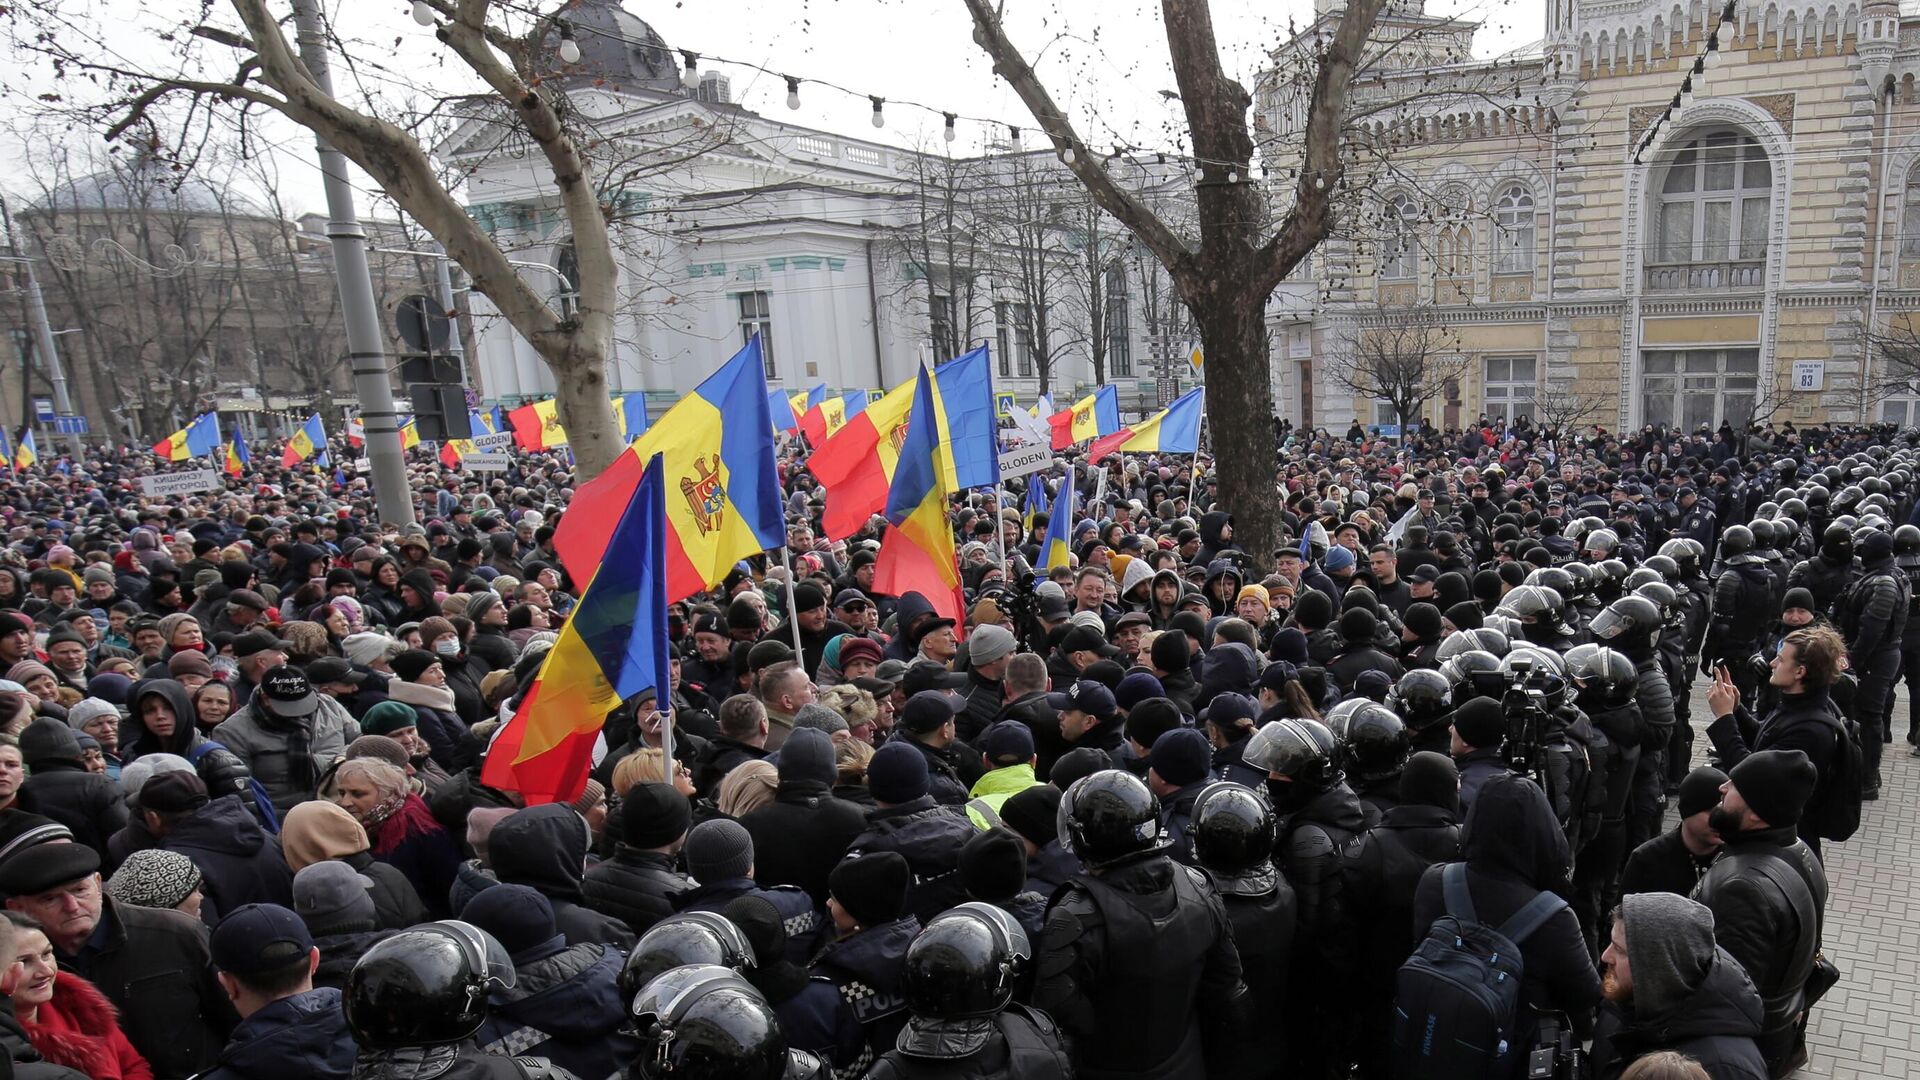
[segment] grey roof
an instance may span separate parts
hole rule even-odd
[[[556,55],[560,40],[557,30],[547,37],[543,60],[547,68],[568,79],[603,80],[613,89],[675,90],[680,86],[680,58],[648,23],[626,11],[617,0],[580,0],[565,13],[582,56],[578,64],[564,65]]]
[[[245,216],[260,215],[259,209],[233,189],[223,193],[216,185],[190,172],[177,172],[154,159],[128,162],[60,185],[32,203],[30,209],[57,212],[97,209],[137,209],[155,212],[218,215],[227,212]]]

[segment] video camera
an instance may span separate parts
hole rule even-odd
[[[1533,777],[1546,787],[1547,748],[1544,729],[1549,708],[1543,691],[1532,684],[1533,668],[1531,659],[1516,656],[1510,659],[1499,697],[1507,724],[1507,736],[1502,753],[1509,767],[1522,775]]]

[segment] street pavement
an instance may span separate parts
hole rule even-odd
[[[1830,892],[1824,920],[1824,952],[1844,973],[1841,982],[1814,1011],[1808,1037],[1810,1060],[1795,1076],[1846,1079],[1920,1076],[1920,759],[1909,758],[1904,737],[1911,706],[1902,687],[1892,716],[1896,742],[1885,747],[1881,798],[1864,806],[1861,828],[1848,843],[1823,845]],[[1691,710],[1696,726],[1695,763],[1704,762],[1707,679],[1695,679]]]

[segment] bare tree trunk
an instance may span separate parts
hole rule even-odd
[[[1262,566],[1269,564],[1282,539],[1280,501],[1275,484],[1276,454],[1270,409],[1271,391],[1268,373],[1268,337],[1265,316],[1265,293],[1242,286],[1236,294],[1217,297],[1197,313],[1207,372],[1206,419],[1214,448],[1231,448],[1231,452],[1215,454],[1214,461],[1224,508],[1235,516],[1235,540]]]

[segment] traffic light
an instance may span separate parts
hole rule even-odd
[[[445,354],[414,354],[401,356],[399,368],[421,440],[436,441],[473,438],[458,358]]]

